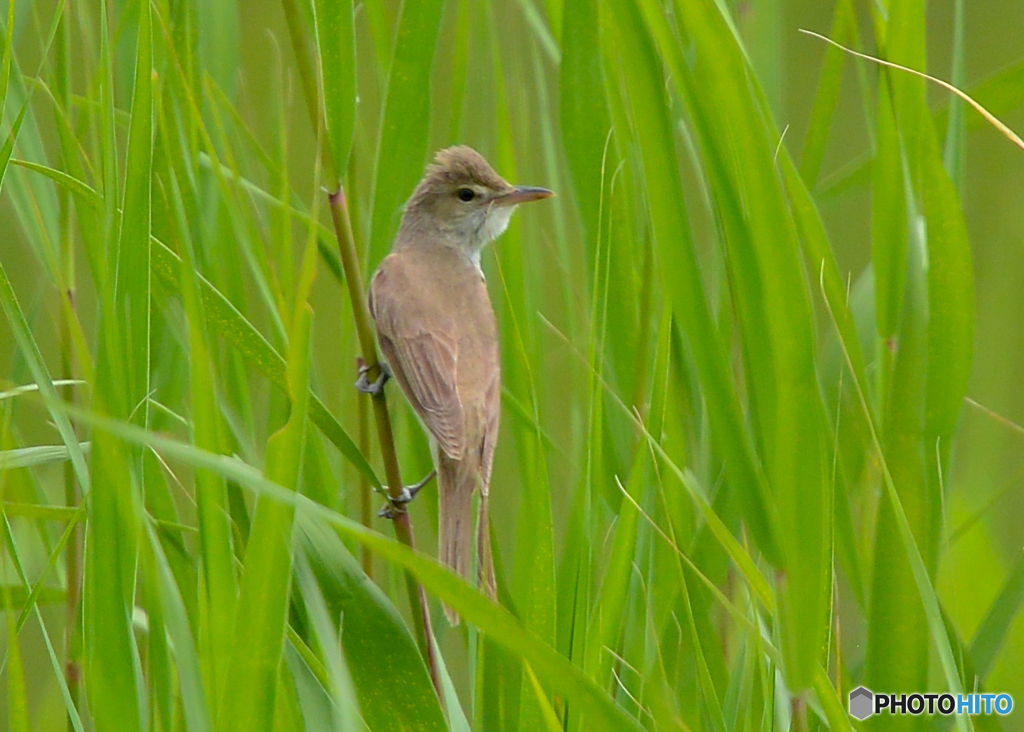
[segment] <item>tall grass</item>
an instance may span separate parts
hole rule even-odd
[[[987,565],[979,553],[946,575],[959,487],[953,470],[974,348],[975,294],[964,204],[967,114],[932,110],[923,79],[851,60],[827,46],[803,139],[786,134],[786,2],[757,2],[752,10],[713,0],[361,2],[346,0],[69,2],[9,2],[0,83],[0,283],[2,375],[0,446],[8,729],[17,730],[346,730],[851,729],[845,695],[856,685],[892,692],[985,690],[1014,667],[1013,623],[1023,599],[1021,558],[967,625],[947,605]],[[521,211],[483,263],[501,328],[504,416],[492,490],[499,605],[435,562],[436,495],[427,489],[395,528],[374,516],[386,484],[423,475],[431,462],[421,429],[396,388],[373,407],[353,389],[358,355],[375,362],[354,277],[365,278],[387,251],[406,199],[434,148],[471,143],[509,180],[556,189],[555,203]],[[835,2],[831,36],[913,69],[928,70],[925,1]],[[819,213],[844,186],[870,192],[870,265],[849,273],[830,238],[864,212]],[[870,148],[859,164],[818,184],[845,94],[862,104]],[[1022,103],[1021,62],[976,89],[999,113]],[[965,79],[965,3],[956,4],[953,79]],[[949,728],[949,721],[904,718],[896,726]],[[451,630],[439,610],[443,600],[466,620]],[[422,586],[433,625],[416,611]],[[991,723],[958,716],[960,730]]]

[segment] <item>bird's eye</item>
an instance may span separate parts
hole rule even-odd
[[[456,194],[459,199],[464,202],[470,202],[476,197],[476,193],[473,189],[466,187],[462,187],[457,190]]]

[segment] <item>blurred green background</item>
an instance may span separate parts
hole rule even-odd
[[[791,702],[822,662],[843,706],[851,684],[888,678],[866,661],[872,569],[882,551],[905,551],[876,537],[876,507],[886,500],[879,457],[860,427],[843,432],[859,410],[818,284],[818,261],[796,255],[805,232],[759,230],[757,180],[745,189],[744,145],[801,163],[809,134],[824,142],[820,171],[801,170],[825,226],[841,282],[850,284],[874,416],[883,424],[889,376],[863,276],[872,261],[873,187],[903,193],[903,181],[870,168],[878,141],[879,69],[843,56],[832,116],[813,117],[827,46],[797,29],[831,35],[838,7],[854,11],[859,49],[876,54],[892,12],[911,16],[906,36],[926,40],[928,72],[972,91],[1013,130],[1024,130],[1024,14],[1017,0],[905,0],[693,2],[508,0],[419,2],[356,3],[353,19],[356,90],[351,157],[341,166],[365,280],[388,248],[401,208],[433,150],[452,144],[473,145],[512,183],[551,187],[560,197],[522,210],[483,263],[501,326],[506,395],[491,507],[506,606],[539,639],[581,668],[603,693],[648,728],[779,728],[832,723],[816,685],[810,712]],[[353,388],[358,350],[344,284],[339,275],[316,140],[288,26],[290,4],[272,0],[173,2],[152,2],[155,108],[150,195],[140,224],[184,258],[189,237],[197,268],[286,359],[299,328],[303,262],[310,241],[322,249],[308,299],[315,316],[308,373],[312,388],[382,476],[372,425]],[[929,690],[947,688],[936,646],[951,644],[965,686],[973,683],[960,655],[994,611],[1001,629],[981,684],[1024,702],[1022,595],[1024,484],[1024,152],[968,111],[951,174],[967,224],[976,305],[956,303],[974,324],[970,373],[950,455],[939,458],[941,490],[924,478],[938,523],[922,551],[948,624],[948,640],[911,613],[909,634],[925,638]],[[248,356],[230,350],[215,316],[190,332],[199,311],[156,274],[145,283],[151,323],[142,347],[126,322],[113,342],[144,351],[146,378],[127,389],[159,404],[139,413],[93,402],[107,369],[129,368],[104,355],[104,296],[118,308],[115,218],[84,235],[70,194],[49,175],[11,162],[0,193],[0,261],[51,376],[85,379],[72,320],[100,367],[96,385],[76,390],[76,404],[203,448],[196,394],[209,387],[224,452],[266,471],[267,441],[289,416],[289,396]],[[107,2],[112,99],[100,94],[105,65],[98,4],[69,3],[53,48],[42,58],[58,2],[14,1],[12,77],[0,129],[5,140],[37,73],[41,80],[12,157],[80,176],[102,197],[106,165],[115,159],[118,207],[137,169],[129,153],[140,11],[138,2]],[[3,580],[14,609],[27,606],[17,571],[50,588],[37,599],[56,656],[50,659],[38,621],[28,620],[18,634],[30,730],[61,729],[68,713],[52,666],[102,653],[92,617],[65,594],[69,560],[54,548],[65,525],[22,507],[66,505],[66,452],[0,472],[4,500],[22,506],[10,520]],[[517,654],[486,644],[472,630],[447,628],[433,598],[434,631],[472,729],[541,729],[556,717],[568,729],[588,729],[585,697],[567,695],[542,673],[537,693]],[[689,328],[678,278],[692,244],[720,348],[742,412],[743,438],[773,488],[769,511],[782,513],[781,564],[772,557],[715,431],[716,405],[702,401],[710,367]],[[203,467],[192,454],[161,455],[162,468],[124,434],[126,502],[181,534],[181,569],[172,561],[196,637],[211,632],[199,580],[211,555],[199,546],[196,489]],[[359,521],[364,499],[358,471],[307,421],[300,490],[332,510]],[[831,515],[831,486],[850,525],[792,539],[785,531],[796,501],[776,476],[815,481],[773,454],[776,438],[793,459],[821,457],[823,491],[817,520]],[[784,364],[816,364],[822,389],[808,398],[828,439],[809,448],[757,410],[786,391]],[[156,674],[149,641],[139,640],[138,694],[153,729],[186,727],[176,686],[186,673]],[[4,398],[3,450],[61,443],[50,412],[37,397]],[[758,604],[751,577],[708,524],[668,461],[688,471],[769,584],[775,605]],[[426,440],[396,387],[389,396],[403,476],[412,481],[430,468]],[[0,321],[0,391],[36,380],[9,315]],[[623,499],[620,484],[749,619],[737,621]],[[240,583],[253,496],[227,478],[235,574]],[[357,666],[344,674],[328,667],[330,652],[308,641],[338,699],[371,704]],[[723,86],[701,85],[704,62],[766,117],[728,125]],[[746,79],[731,46],[716,59],[687,12],[729,39],[727,19],[734,23],[754,76]],[[420,552],[435,554],[436,498],[429,489],[411,510]],[[377,557],[371,575],[407,620],[410,616],[400,570]],[[294,717],[277,707],[276,729],[317,728],[301,681],[291,681]],[[289,607],[293,651],[314,627],[305,586]],[[651,143],[646,88],[661,92],[670,134]],[[316,51],[313,5],[299,2],[292,18],[312,59]],[[931,85],[926,92],[942,146],[951,97]],[[779,162],[777,211],[792,225],[796,195]],[[109,700],[86,672],[85,724]],[[780,317],[786,283],[804,282],[789,325]],[[124,607],[154,608],[153,588],[140,579]],[[73,143],[61,142],[53,99],[66,101]],[[197,342],[208,342],[211,385],[195,374]],[[758,354],[780,357],[781,344],[797,343],[792,359],[758,371]],[[89,252],[111,253],[109,281],[99,283]],[[875,667],[913,665],[895,641]],[[906,451],[926,467],[938,449],[923,438]],[[792,582],[823,588],[800,607],[780,566]],[[214,681],[223,677],[203,666],[208,698],[231,698]],[[686,225],[670,231],[658,217],[670,206]],[[892,597],[919,599],[907,573]],[[68,615],[79,618],[81,635],[64,647]],[[184,190],[181,220],[175,220],[172,179]],[[73,319],[58,295],[62,284],[74,288]],[[656,188],[678,174],[682,199]],[[642,418],[661,456],[632,422],[632,409]],[[315,208],[321,227],[312,239],[304,215]],[[752,343],[759,322],[781,336]],[[782,255],[771,264],[765,247],[775,235]],[[18,728],[17,705],[6,704],[9,728]],[[1017,712],[997,723],[1024,731]],[[201,666],[217,653],[197,642]],[[825,577],[834,562],[836,603]],[[68,161],[68,150],[80,152],[79,173]],[[902,453],[882,436],[890,461]],[[772,640],[777,656],[755,645]]]

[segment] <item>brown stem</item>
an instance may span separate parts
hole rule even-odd
[[[72,707],[76,710],[80,709],[82,640],[81,635],[82,529],[77,520],[65,549],[66,581],[65,610],[64,677]],[[60,216],[61,266],[58,270],[65,317],[60,319],[61,375],[69,380],[75,377],[71,324],[75,310],[75,255],[73,229],[72,199],[68,192],[62,189],[59,194]],[[66,13],[59,22],[54,92],[61,105],[67,110],[72,101],[71,45],[72,41],[70,19]],[[71,461],[65,461],[63,467],[64,501],[68,508],[77,509],[82,498]],[[75,402],[74,386],[67,384],[62,389],[62,400],[69,405]],[[74,723],[69,709],[66,720],[66,730],[74,732]]]
[[[336,166],[345,163],[333,159],[327,135],[321,135],[321,161],[329,189],[338,188],[328,196],[345,275],[351,300],[353,315],[364,362],[369,368],[367,375],[373,382],[381,373],[368,311],[348,207]],[[281,0],[287,23],[308,113],[314,130],[326,129],[322,122],[316,73],[308,49],[296,0]],[[428,668],[439,699],[443,697],[425,593],[413,575],[406,571],[406,583],[414,620],[413,626],[421,652]],[[402,486],[387,405],[382,391],[372,399],[376,426],[390,494],[394,497],[400,496]],[[407,512],[400,512],[393,519],[397,540],[414,549],[411,523]]]
[[[340,250],[340,254],[351,301],[354,320],[364,362],[367,368],[367,377],[371,383],[380,375],[381,370],[370,320],[344,189],[340,187],[329,196],[330,207]],[[406,585],[414,617],[414,628],[419,646],[426,662],[439,699],[443,697],[425,593],[413,575],[406,571]],[[403,485],[400,474],[389,413],[383,389],[371,398],[389,493],[394,499],[400,497]],[[396,512],[393,521],[396,537],[402,543],[414,549],[412,528],[408,512]]]
[[[809,723],[807,711],[807,704],[803,692],[800,696],[794,697],[791,704],[792,716],[792,728],[797,732],[808,732],[809,728]]]
[[[78,634],[81,590],[81,528],[76,526],[66,548],[66,577],[65,680],[72,703],[77,709],[79,705],[80,689],[80,652],[81,640]],[[67,319],[63,318],[60,326],[62,372],[68,380],[73,378],[71,341]],[[80,500],[76,478],[71,461],[66,461],[63,468],[65,495],[65,505],[69,508],[77,508]],[[66,404],[74,404],[74,386],[67,385],[62,388],[62,398]],[[69,289],[66,294],[69,308],[74,308],[73,292]],[[67,725],[69,732],[74,728],[69,714]]]
[[[369,433],[369,419],[366,400],[360,398],[357,402],[358,430],[358,448],[363,455],[368,456],[370,448]],[[368,528],[372,526],[372,494],[368,480],[360,473],[359,483],[360,519],[362,524]],[[373,578],[373,553],[364,545],[361,549],[361,560],[363,571],[368,577]]]

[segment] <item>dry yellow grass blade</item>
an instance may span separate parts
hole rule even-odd
[[[957,87],[941,79],[913,69],[847,48],[831,39],[816,32],[804,29],[799,30],[803,33],[821,39],[847,53],[862,59],[884,66],[904,71],[937,84],[961,98],[1013,143],[1022,150],[1024,150],[1024,141],[1011,129],[979,103]]]

